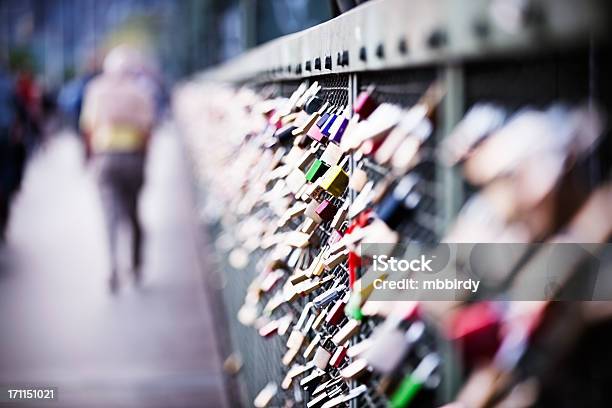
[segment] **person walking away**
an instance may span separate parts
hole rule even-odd
[[[132,270],[135,283],[140,284],[142,277],[142,247],[143,233],[138,214],[138,197],[144,181],[144,169],[147,147],[154,123],[155,109],[153,94],[138,80],[146,60],[142,54],[125,46],[121,46],[112,50],[107,56],[104,61],[102,74],[92,80],[86,89],[80,123],[96,172],[107,229],[111,267],[109,285],[110,292],[115,293],[119,287],[118,258],[117,244],[120,226],[125,220],[130,225],[132,234]]]

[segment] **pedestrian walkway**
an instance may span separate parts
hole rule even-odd
[[[58,135],[30,164],[21,192],[15,204],[6,247],[0,250],[0,384],[46,384],[59,387],[60,407],[225,407],[220,362],[214,337],[214,330],[203,285],[204,280],[197,260],[196,231],[189,179],[179,144],[174,134],[167,128],[156,136],[151,146],[145,187],[140,208],[146,233],[145,244],[144,284],[141,290],[132,288],[129,273],[123,273],[121,290],[117,296],[111,296],[107,289],[108,268],[103,226],[95,184],[91,174],[83,164],[78,140],[71,134]]]

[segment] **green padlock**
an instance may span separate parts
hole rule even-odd
[[[319,159],[315,159],[314,161],[308,170],[305,177],[309,182],[314,182],[327,172],[330,166]]]
[[[435,353],[430,353],[423,359],[414,371],[403,379],[391,397],[390,402],[390,406],[393,408],[405,408],[409,406],[429,378],[440,364],[440,357]]]

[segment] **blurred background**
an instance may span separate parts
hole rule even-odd
[[[135,41],[154,47],[164,67],[164,74],[173,79],[217,63],[237,55],[246,49],[286,34],[302,30],[332,18],[332,2],[299,0],[291,1],[265,0],[253,1],[225,0],[191,0],[179,1],[157,0],[83,0],[24,1],[5,0],[0,3],[0,20],[2,28],[0,35],[0,49],[4,58],[9,60],[15,69],[29,67],[51,88],[57,87],[79,74],[95,56],[101,57],[107,48],[118,42]]]

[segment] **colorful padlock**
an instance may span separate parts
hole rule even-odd
[[[367,90],[360,93],[357,98],[354,105],[354,112],[359,115],[363,119],[365,119],[376,109],[377,105],[376,101],[373,99],[372,94],[374,87],[370,86]]]
[[[328,120],[330,116],[330,113],[324,112],[317,121],[316,124],[320,129],[322,129]]]
[[[423,358],[413,373],[406,376],[400,383],[390,399],[390,406],[394,408],[401,408],[408,407],[417,395],[424,385],[440,364],[440,358],[436,353],[431,353]]]
[[[382,202],[376,208],[376,213],[381,220],[391,229],[396,230],[401,223],[409,219],[413,216],[415,210],[422,200],[422,195],[415,189],[420,179],[412,174],[403,177],[398,184],[390,193],[386,195]]]
[[[329,137],[333,125],[338,117],[338,115],[334,114],[330,114],[328,119],[327,120],[324,124],[321,131],[324,136]]]
[[[336,144],[340,143],[343,135],[349,124],[349,120],[347,116],[341,115],[334,121],[333,125],[329,131],[329,140]]]
[[[348,162],[349,157],[348,154],[341,163],[330,168],[321,179],[319,185],[328,192],[336,197],[340,197],[344,192],[348,186],[349,178],[348,174],[343,169],[344,165]]]
[[[305,177],[307,181],[313,182],[317,181],[319,178],[329,170],[330,166],[325,163],[319,159],[315,159],[314,161],[308,170]]]
[[[312,220],[313,220],[314,223],[319,224],[323,222],[323,220],[320,215],[316,211],[319,206],[322,203],[313,199],[307,206],[305,209],[304,215]]]
[[[316,208],[315,212],[320,216],[323,221],[327,221],[331,220],[334,216],[337,210],[337,209],[331,202],[327,200],[323,200],[317,208]]]
[[[307,132],[307,136],[312,139],[320,142],[321,141],[325,138],[325,136],[321,131],[320,127],[315,124],[309,128]]]

